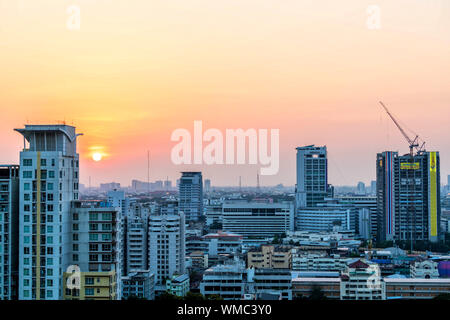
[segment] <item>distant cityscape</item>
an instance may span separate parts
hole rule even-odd
[[[204,178],[201,171],[184,171],[175,183],[169,180],[147,181],[132,180],[128,187],[115,182],[103,183],[96,187],[81,185],[78,180],[83,173],[79,160],[76,127],[63,124],[45,125],[28,125],[14,130],[24,138],[24,147],[20,154],[20,164],[0,164],[0,300],[125,300],[132,299],[155,300],[177,299],[234,300],[371,300],[448,298],[450,294],[450,174],[445,185],[441,179],[439,151],[429,151],[410,143],[410,153],[402,155],[390,149],[373,155],[373,169],[377,179],[366,186],[362,181],[354,186],[334,186],[328,182],[328,155],[326,146],[309,145],[296,148],[296,186],[241,186],[214,186],[214,177]]]

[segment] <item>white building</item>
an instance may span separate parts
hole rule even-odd
[[[185,274],[185,222],[184,215],[181,213],[176,215],[151,215],[149,219],[149,227],[148,244],[149,252],[148,254],[150,271],[155,275],[155,281],[158,286],[164,285],[164,280],[171,277],[175,274]]]
[[[297,209],[296,218],[296,230],[318,232],[338,230],[356,231],[358,212],[357,208],[351,208],[344,206],[327,204],[329,205],[322,205],[315,207],[301,208]]]
[[[107,196],[107,202],[113,207],[117,207],[121,208],[121,212],[123,216],[126,216],[130,205],[130,199],[125,196],[125,192],[121,190],[113,189],[115,190],[108,191]]]
[[[438,263],[434,261],[430,260],[426,260],[422,261],[416,261],[410,264],[410,276],[411,278],[415,278],[434,279],[439,278]]]
[[[245,237],[272,237],[275,235],[285,234],[286,232],[294,230],[294,204],[291,202],[273,203],[255,202],[248,202],[240,200],[230,200],[224,202],[222,215],[223,219],[223,230],[229,232],[242,235]]]
[[[34,299],[38,300],[45,299],[53,300],[62,298],[62,282],[64,269],[68,259],[67,250],[72,244],[72,240],[68,236],[70,232],[70,226],[67,222],[70,212],[71,200],[78,200],[79,170],[79,157],[76,151],[76,140],[79,134],[76,134],[75,127],[66,125],[27,125],[22,129],[14,129],[24,136],[24,147],[20,154],[20,187],[19,226],[19,291],[19,299],[29,300]]]
[[[0,300],[17,300],[18,270],[18,254],[19,250],[18,246],[19,226],[19,166],[15,165],[4,165],[0,167]]]
[[[365,262],[361,260],[358,260],[348,265],[345,271],[341,273],[340,292],[340,296],[341,300],[386,300],[386,291],[385,284],[381,276],[380,270],[378,265],[373,263]]]
[[[325,253],[310,253],[295,249],[292,249],[292,270],[299,271],[344,271],[351,259],[352,258],[343,258],[338,255],[329,256]]]
[[[135,206],[134,210],[129,212],[129,213],[126,217],[126,240],[125,244],[126,266],[126,273],[128,273],[140,270],[148,270],[148,211],[140,206]]]
[[[200,284],[200,291],[204,296],[215,295],[220,295],[225,300],[239,300],[246,292],[247,275],[244,263],[243,262],[235,261],[235,263],[227,265],[217,265],[206,270],[203,275],[203,278]]]
[[[274,294],[279,295],[281,300],[292,300],[292,277],[290,269],[259,268],[251,268],[247,270],[247,275],[248,289],[246,293],[250,293],[259,296],[263,294]]]

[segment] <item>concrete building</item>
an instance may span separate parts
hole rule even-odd
[[[347,265],[351,260],[351,258],[343,258],[337,255],[330,256],[323,252],[321,253],[309,253],[309,252],[296,249],[292,249],[292,270],[301,271],[309,271],[307,272],[316,271],[344,271]]]
[[[135,271],[128,273],[128,275],[122,278],[122,300],[133,299],[155,300],[155,282],[154,275],[148,270],[141,270],[139,271]]]
[[[125,274],[139,270],[147,270],[148,268],[148,211],[141,208],[136,208],[126,216],[126,236],[125,249],[126,267]]]
[[[240,300],[246,292],[247,273],[244,264],[236,261],[234,264],[224,265],[217,265],[206,270],[203,275],[203,278],[200,284],[200,293],[207,297],[211,295],[220,295],[225,300]]]
[[[253,268],[260,269],[258,268],[281,269],[292,269],[292,262],[291,247],[283,246],[265,245],[259,246],[261,247],[251,249],[247,253],[247,265],[249,268]]]
[[[166,291],[171,294],[181,297],[185,297],[187,293],[188,293],[190,288],[189,275],[185,274],[181,274],[183,275],[174,275],[166,281]]]
[[[296,196],[296,207],[299,208],[316,206],[317,203],[321,203],[329,194],[327,162],[327,151],[326,146],[322,147],[317,147],[313,145],[302,147],[296,148],[297,152],[296,167],[297,174],[296,179],[296,188],[295,192]]]
[[[20,168],[16,165],[2,165],[0,168],[0,300],[16,300],[18,297],[18,286],[19,250],[18,246],[19,242],[19,175]]]
[[[184,213],[186,221],[197,221],[203,214],[203,189],[202,172],[182,172],[179,187],[179,210]]]
[[[424,260],[422,261],[416,261],[411,263],[410,268],[410,277],[413,278],[434,279],[439,278],[438,264],[439,263],[431,260]]]
[[[122,190],[113,189],[113,190],[108,191],[107,196],[107,201],[110,205],[112,207],[116,207],[120,208],[120,210],[123,216],[127,215],[130,204],[130,199],[125,196],[125,192]]]
[[[298,277],[293,279],[292,280],[292,289],[294,298],[309,298],[313,292],[314,289],[319,288],[323,293],[325,298],[330,299],[340,299],[341,289],[341,280],[339,277],[329,278],[303,277]]]
[[[123,245],[122,241],[123,219],[119,208],[104,206],[100,203],[87,201],[73,201],[71,211],[67,221],[70,226],[68,236],[70,239],[70,246],[66,247],[63,253],[63,257],[67,262],[65,277],[70,277],[77,266],[82,277],[88,278],[95,277],[103,280],[100,285],[103,289],[99,290],[100,298],[104,299],[106,295],[112,299],[121,299],[121,279],[123,264]],[[65,295],[72,298],[77,296],[77,290],[81,290],[77,299],[83,299],[83,297],[95,298],[90,294],[92,286],[94,286],[98,283],[90,284],[89,288],[85,286],[86,292],[82,293],[84,287],[78,288],[67,287],[67,283],[64,283],[65,291]],[[110,285],[109,290],[104,289],[107,282]]]
[[[360,195],[366,195],[366,187],[364,183],[365,182],[358,182],[357,187],[357,194]]]
[[[205,193],[210,193],[211,191],[211,180],[209,179],[205,179],[204,189]]]
[[[248,289],[246,293],[255,294],[256,296],[260,296],[263,294],[274,294],[280,297],[279,300],[292,300],[292,288],[291,269],[285,269],[261,268],[257,269],[253,268],[249,268],[247,271],[247,284]]]
[[[386,300],[385,289],[385,285],[382,280],[380,270],[378,265],[360,260],[352,263],[347,266],[346,270],[341,273],[340,292],[340,296],[341,300]]]
[[[238,200],[230,200],[224,202],[222,215],[223,219],[223,230],[229,232],[242,235],[246,238],[251,237],[257,237],[264,238],[273,237],[294,230],[294,204],[291,202],[273,203],[253,202],[249,202]]]
[[[23,129],[14,129],[24,136],[24,147],[20,154],[20,167],[19,244],[19,299],[28,300],[54,300],[63,298],[63,272],[68,263],[69,257],[66,253],[72,245],[72,240],[68,236],[70,232],[70,225],[67,220],[70,216],[71,202],[79,198],[78,188],[79,184],[79,157],[76,151],[76,140],[79,135],[73,126],[63,125],[27,125]]]
[[[422,279],[416,278],[412,279],[408,278],[386,278],[384,279],[386,290],[386,299],[417,299],[421,300],[426,299],[432,299],[437,296],[443,294],[450,294],[450,279]]]
[[[377,233],[377,200],[376,196],[339,196],[333,199],[339,204],[344,205],[353,206],[359,209],[365,209],[369,210],[370,222],[369,220],[370,226],[369,224],[370,232],[370,238],[375,240]]]
[[[421,240],[437,242],[440,235],[440,163],[439,152],[424,152],[413,156],[407,155],[399,156],[397,152],[386,151],[377,155],[376,171],[377,175],[378,233],[377,239],[381,241],[392,240]]]
[[[78,288],[69,288],[66,284],[71,282],[70,277],[74,275],[70,272],[64,272],[63,277],[64,290],[63,299],[66,300],[118,300],[117,291],[117,284],[118,282],[116,270],[112,270],[107,272],[81,272],[79,275],[79,284]]]
[[[149,266],[151,273],[155,274],[155,281],[159,291],[163,285],[166,279],[170,278],[175,274],[185,274],[185,224],[184,213],[174,215],[169,215],[163,214],[150,216],[149,221],[148,250]]]
[[[208,246],[208,256],[216,256],[226,254],[233,254],[242,251],[243,236],[238,234],[231,233],[220,231],[216,233],[210,233],[202,237],[207,242]]]
[[[358,213],[358,209],[355,207],[350,207],[343,205],[336,205],[328,204],[326,205],[320,205],[315,207],[301,208],[297,209],[296,216],[296,230],[300,231],[323,232],[338,230],[344,230],[356,232],[357,231]]]
[[[202,270],[208,268],[208,253],[207,253],[203,251],[195,251],[190,253],[190,254],[186,256],[186,260],[189,261],[190,268],[194,270]]]
[[[222,203],[211,203],[206,206],[206,224],[207,226],[211,226],[213,224],[222,224]]]

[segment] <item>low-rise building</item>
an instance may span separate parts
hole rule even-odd
[[[154,275],[148,270],[141,270],[143,271],[136,270],[136,271],[129,273],[126,277],[122,277],[122,299],[129,299],[133,298],[149,300],[154,300],[155,296],[155,279]]]
[[[330,299],[340,299],[340,294],[341,290],[340,287],[341,279],[338,277],[300,277],[292,279],[292,289],[294,298],[309,298],[315,289],[318,288],[323,292],[325,298]]]
[[[242,298],[245,292],[246,280],[247,275],[245,267],[243,263],[238,261],[228,265],[218,265],[207,269],[203,275],[203,278],[200,284],[200,291],[204,296],[219,295],[225,300],[238,300]]]
[[[266,294],[274,294],[280,297],[281,300],[292,300],[292,281],[291,270],[287,269],[282,269],[262,268],[258,269],[250,268],[247,271],[248,291],[257,295]]]
[[[172,278],[166,280],[166,289],[168,293],[181,297],[184,297],[188,293],[190,288],[189,275],[185,274],[181,275],[176,275],[172,276]]]
[[[255,248],[250,249],[247,254],[247,264],[250,269],[252,267],[257,268],[272,268],[287,269],[291,269],[292,265],[292,261],[291,248],[286,246],[262,245],[261,247]]]
[[[381,273],[378,265],[366,261],[358,260],[358,261],[351,263],[341,275],[340,289],[341,293],[340,296],[341,300],[382,300],[386,299],[384,283],[381,277]]]
[[[421,261],[416,261],[410,264],[410,277],[413,278],[423,278],[428,279],[439,278],[438,263],[434,261],[430,260],[425,260]]]
[[[386,299],[431,299],[442,294],[450,294],[450,279],[421,279],[417,278],[413,279],[409,278],[385,278],[384,280],[386,288]]]
[[[64,272],[63,277],[64,292],[63,297],[64,300],[117,300],[116,290],[117,276],[115,269],[108,272],[80,272],[79,274],[75,272]],[[74,276],[78,279],[73,278]]]

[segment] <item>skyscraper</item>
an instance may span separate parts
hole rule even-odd
[[[377,174],[378,240],[428,240],[434,242],[438,241],[439,236],[440,206],[440,161],[438,152],[422,152],[413,156],[407,154],[400,157],[397,152],[386,151],[377,155]]]
[[[360,195],[365,195],[366,193],[366,188],[364,182],[358,182],[357,187],[357,194]]]
[[[187,221],[197,221],[203,214],[203,189],[202,172],[182,172],[182,175],[180,179],[179,192],[179,211],[184,213],[185,217]]]
[[[297,152],[297,158],[296,162],[297,166],[296,191],[296,204],[298,208],[303,207],[309,207],[314,206],[318,203],[323,202],[329,191],[327,168],[327,151],[326,146],[318,147],[311,145],[310,146],[300,147],[296,148]]]
[[[17,299],[18,271],[18,244],[19,222],[19,166],[15,165],[5,165],[0,167],[0,300],[13,300]]]
[[[34,299],[62,299],[62,277],[64,269],[68,262],[64,253],[65,248],[70,246],[68,217],[70,213],[71,201],[78,199],[79,167],[79,157],[76,151],[76,140],[79,134],[76,134],[75,127],[66,125],[27,125],[22,129],[14,129],[24,136],[24,148],[20,154],[20,187],[19,226],[19,299],[29,300]]]

